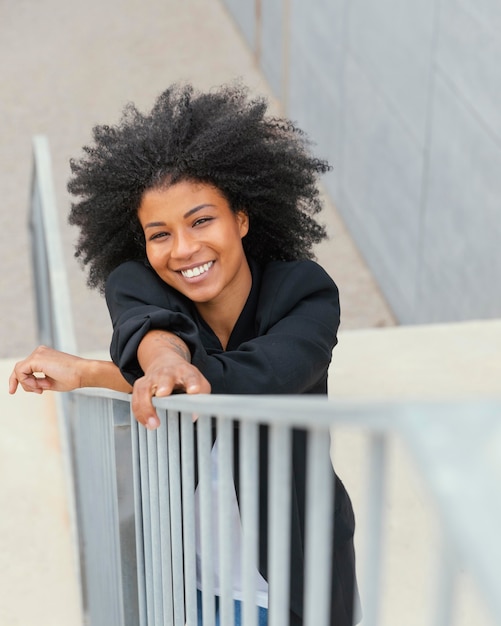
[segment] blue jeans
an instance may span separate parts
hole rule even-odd
[[[242,626],[242,602],[234,599],[234,607],[235,611],[234,622],[234,626]],[[268,620],[267,621],[268,610],[262,607],[258,607],[258,621],[257,626],[267,626]],[[203,626],[202,611],[202,595],[200,590],[197,590],[197,598],[198,626]],[[219,597],[215,596],[215,626],[220,626],[219,611]]]

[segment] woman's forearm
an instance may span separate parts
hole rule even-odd
[[[128,393],[132,392],[132,387],[125,379],[122,375],[118,367],[111,361],[106,361],[89,359],[85,359],[82,364],[81,387],[100,387]]]
[[[152,330],[145,335],[138,348],[137,354],[139,363],[145,373],[151,364],[158,358],[171,356],[175,358],[180,358],[189,363],[191,362],[191,354],[185,342],[177,336],[169,331],[159,330]]]

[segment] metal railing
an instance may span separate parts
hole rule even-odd
[[[193,396],[178,395],[155,401],[163,425],[153,433],[139,427],[131,414],[129,395],[103,390],[83,390],[59,396],[62,431],[72,472],[81,570],[82,595],[87,622],[91,625],[196,625],[194,466],[199,463],[202,563],[213,563],[210,469],[212,419],[216,419],[220,474],[219,531],[222,626],[232,623],[230,576],[232,555],[227,524],[234,424],[239,426],[244,609],[244,626],[255,624],[255,573],[257,565],[257,434],[260,423],[270,426],[270,508],[269,541],[270,626],[286,625],[288,612],[288,526],[291,428],[306,429],[308,438],[305,625],[327,625],[329,584],[329,545],[332,540],[332,509],[329,460],[330,437],[341,427],[349,427],[367,436],[365,515],[359,517],[358,525],[367,535],[361,555],[364,626],[379,624],[385,589],[383,577],[384,531],[388,513],[386,508],[388,443],[395,436],[404,444],[433,503],[433,511],[442,533],[436,563],[436,603],[427,623],[442,626],[453,623],[453,609],[459,598],[454,587],[460,570],[467,570],[477,583],[483,601],[496,623],[501,623],[501,401],[450,404],[382,404],[340,403],[318,398],[295,397]],[[33,180],[34,260],[40,328],[43,342],[70,352],[75,349],[60,245],[50,239],[57,231],[46,139],[35,139],[35,172]],[[213,625],[213,574],[206,564],[202,572],[204,625]],[[193,445],[194,416],[197,420],[197,451]]]
[[[451,625],[456,596],[451,592],[460,570],[468,570],[477,582],[497,624],[501,615],[500,586],[501,542],[498,538],[501,518],[500,479],[487,452],[499,454],[501,403],[420,405],[396,404],[363,406],[309,398],[224,396],[176,396],[155,401],[163,425],[155,433],[144,430],[130,414],[129,396],[103,390],[83,390],[72,395],[82,474],[81,497],[90,517],[85,529],[85,543],[94,563],[88,594],[92,615],[107,615],[112,624],[196,624],[194,477],[195,458],[199,464],[202,542],[202,562],[213,563],[211,487],[210,483],[211,419],[216,415],[220,478],[219,519],[222,602],[222,625],[231,624],[231,536],[228,493],[231,482],[233,425],[240,424],[241,517],[244,541],[243,582],[246,624],[255,624],[254,577],[257,566],[257,484],[256,469],[258,425],[270,426],[270,535],[270,626],[288,624],[288,504],[291,429],[304,428],[308,434],[308,451],[306,545],[305,625],[327,624],[329,565],[329,545],[333,538],[329,459],[330,434],[342,426],[364,431],[369,443],[365,483],[366,517],[359,516],[358,527],[366,533],[362,560],[364,625],[380,623],[380,602],[384,595],[383,570],[386,476],[388,440],[398,435],[411,455],[432,500],[442,536],[435,569],[436,581],[429,586],[443,591],[424,600],[435,605],[429,624]],[[211,570],[202,573],[204,596],[204,624],[213,625],[213,583]],[[193,445],[193,416],[197,416],[198,444],[197,457]],[[103,581],[116,581],[113,595],[108,588],[103,596]],[[137,570],[137,579],[129,574]]]
[[[76,355],[77,350],[66,270],[60,234],[53,182],[50,152],[47,137],[42,134],[32,137],[33,155],[29,209],[28,214],[38,333],[39,343]],[[65,474],[68,478],[67,483],[71,532],[75,549],[75,560],[77,564],[77,574],[83,593],[85,590],[84,577],[82,576],[85,551],[79,540],[80,536],[78,519],[80,508],[76,488],[76,475],[75,454],[72,448],[76,439],[73,430],[73,424],[68,416],[70,397],[66,394],[56,394],[55,398]]]
[[[40,135],[33,137],[33,161],[29,217],[29,223],[31,239],[32,264],[35,277],[34,286],[35,290],[39,339],[42,343],[70,353],[76,353],[76,344],[65,263],[62,248],[52,175],[51,161],[48,141],[45,136]]]

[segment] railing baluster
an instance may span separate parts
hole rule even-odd
[[[135,483],[134,464],[135,455],[133,448],[135,437],[131,435],[130,404],[120,399],[104,399],[108,404],[111,410],[113,423],[113,436],[116,494],[116,506],[118,518],[118,540],[116,557],[121,577],[118,584],[121,589],[120,601],[123,613],[123,626],[138,626],[139,618],[138,586],[137,577],[133,575],[137,571],[136,538],[136,522],[141,525],[141,516],[136,519],[135,490],[130,487]]]
[[[214,626],[215,620],[214,577],[213,523],[212,502],[212,470],[211,451],[212,447],[211,426],[211,417],[203,415],[198,418],[198,466],[200,506],[201,562],[202,588],[202,609],[204,626]]]
[[[154,612],[154,626],[162,626],[163,602],[162,568],[161,557],[161,538],[159,490],[157,431],[147,431],[148,465],[151,524],[152,577]]]
[[[367,490],[367,534],[364,597],[364,626],[377,626],[379,622],[380,605],[382,589],[381,565],[382,561],[383,523],[383,508],[386,486],[386,471],[387,441],[384,433],[376,432],[370,435]]]
[[[144,537],[144,531],[141,481],[143,472],[141,472],[141,460],[139,438],[139,425],[130,409],[132,447],[133,465],[134,495],[136,548],[137,574],[138,592],[139,626],[148,626],[147,615],[146,583],[145,572]]]
[[[247,421],[241,421],[240,429],[240,506],[242,525],[243,544],[242,565],[243,599],[243,626],[255,626],[257,622],[256,591],[256,573],[258,569],[258,478],[258,460],[259,456],[258,443],[258,425]]]
[[[179,411],[167,411],[169,475],[168,491],[170,495],[171,511],[170,540],[172,544],[172,584],[174,600],[174,626],[184,626],[185,622],[183,583],[184,574],[183,569],[183,543],[181,509],[181,467],[180,448]]]
[[[146,597],[147,603],[147,626],[155,624],[153,574],[152,535],[152,528],[151,509],[150,505],[151,499],[149,480],[149,463],[148,452],[147,431],[143,426],[139,426],[138,430],[139,438],[139,447],[141,462],[141,490],[143,517],[143,527],[144,535],[143,539],[145,570]]]
[[[158,562],[161,572],[160,585],[161,583],[162,605],[156,604],[155,609],[156,621],[160,624],[172,624],[174,611],[173,590],[172,555],[171,528],[172,517],[169,493],[170,471],[167,449],[167,442],[169,435],[165,411],[159,411],[161,425],[155,433],[158,459],[158,527],[159,539]],[[160,607],[162,612],[158,614]]]
[[[103,543],[109,549],[109,568],[110,574],[107,578],[107,593],[103,594],[102,601],[102,609],[108,608],[106,594],[112,601],[113,607],[112,611],[114,618],[119,624],[123,624],[123,589],[120,578],[116,577],[120,575],[119,565],[120,561],[119,556],[120,551],[119,540],[119,534],[116,530],[119,522],[117,499],[117,490],[116,475],[117,465],[115,453],[114,422],[112,405],[111,401],[103,399],[97,399],[98,409],[93,411],[96,414],[105,413],[106,419],[99,429],[93,428],[93,435],[100,431],[100,452],[101,462],[105,468],[103,485],[104,493],[108,496],[105,500],[106,519],[107,523],[102,536]]]
[[[316,429],[310,432],[308,436],[307,461],[307,483],[305,557],[305,626],[327,626],[330,612],[330,601],[331,560],[334,525],[333,520],[334,508],[333,475],[330,457],[330,436],[328,431]]]
[[[233,463],[233,421],[226,418],[218,418],[217,427],[217,442],[218,456],[217,460],[218,470],[218,524],[220,584],[220,610],[221,626],[232,626],[234,619],[232,588],[233,578],[232,574],[233,566],[233,546],[232,542],[233,532],[232,516],[230,507],[231,497],[234,488],[232,467]]]
[[[183,413],[181,419],[181,451],[183,526],[184,542],[183,540],[184,554],[185,608],[187,626],[197,626],[196,565],[195,497],[194,499],[195,483],[194,428],[192,421],[192,416],[188,413]]]
[[[269,610],[270,626],[288,626],[289,620],[289,583],[290,551],[290,521],[291,499],[291,429],[281,424],[275,424],[270,427],[270,449],[269,453],[270,465],[270,473],[269,510],[270,514],[269,533]]]

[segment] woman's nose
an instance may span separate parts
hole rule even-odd
[[[185,259],[191,256],[199,249],[199,245],[196,239],[189,233],[183,232],[175,235],[171,251],[171,257],[178,259]]]

